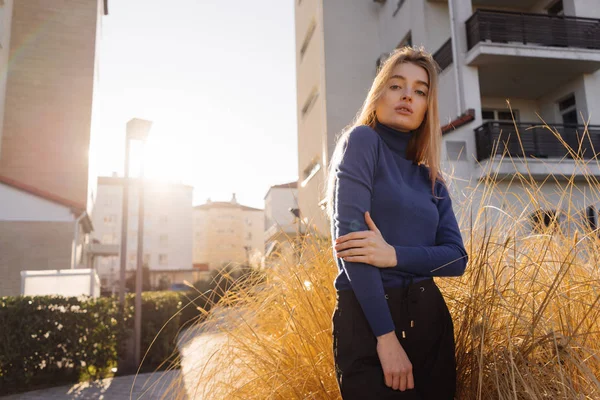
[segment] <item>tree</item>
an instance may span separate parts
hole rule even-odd
[[[144,264],[142,268],[142,291],[148,291],[152,290],[150,280],[150,270],[147,264]],[[125,285],[127,289],[130,293],[135,293],[136,289],[136,273],[127,278]]]

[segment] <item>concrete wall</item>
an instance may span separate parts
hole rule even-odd
[[[25,270],[45,270],[70,268],[71,264],[72,245],[74,224],[70,222],[32,221],[0,221],[0,277],[0,296],[14,296],[19,295],[21,282],[20,271]]]
[[[42,0],[20,0],[13,3],[10,42],[2,42],[4,49],[10,48],[5,97],[0,164],[0,174],[79,203],[85,207],[87,199],[88,177],[88,161],[96,44],[96,34],[100,0],[66,0],[58,2]]]

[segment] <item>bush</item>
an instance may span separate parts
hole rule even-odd
[[[57,296],[11,297],[0,298],[0,375],[0,393],[5,394],[113,376],[112,368],[118,368],[119,373],[123,373],[123,362],[126,357],[126,348],[133,334],[135,294],[128,294],[123,316],[119,310],[118,298],[109,297],[93,299],[88,297],[68,298]],[[192,305],[185,307],[193,297],[187,292],[143,292],[142,300],[141,372],[167,368],[173,364],[167,360],[177,356],[176,339],[182,324],[188,324],[202,314]]]
[[[111,368],[117,366],[118,354],[118,344],[125,341],[126,331],[123,324],[117,323],[120,319],[117,304],[110,299],[68,298],[53,296],[38,296],[34,297],[4,297],[0,299],[0,324],[1,328],[0,351],[0,393],[9,393],[37,387],[67,383],[83,379],[105,377],[111,373]]]

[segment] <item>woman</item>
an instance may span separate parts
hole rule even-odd
[[[393,52],[381,67],[355,122],[339,137],[330,166],[327,193],[328,214],[339,273],[335,281],[337,295],[335,312],[332,317],[336,374],[343,399],[454,399],[456,382],[453,324],[445,302],[432,277],[462,275],[466,267],[467,256],[448,192],[439,172],[441,133],[438,117],[437,93],[438,87],[437,63],[422,49],[406,47]]]

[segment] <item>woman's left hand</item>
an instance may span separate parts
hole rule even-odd
[[[368,210],[365,214],[365,219],[370,231],[362,231],[354,232],[341,236],[336,239],[334,247],[337,253],[337,257],[342,257],[345,261],[366,263],[381,268],[389,268],[397,265],[395,248],[387,243],[371,218]]]

